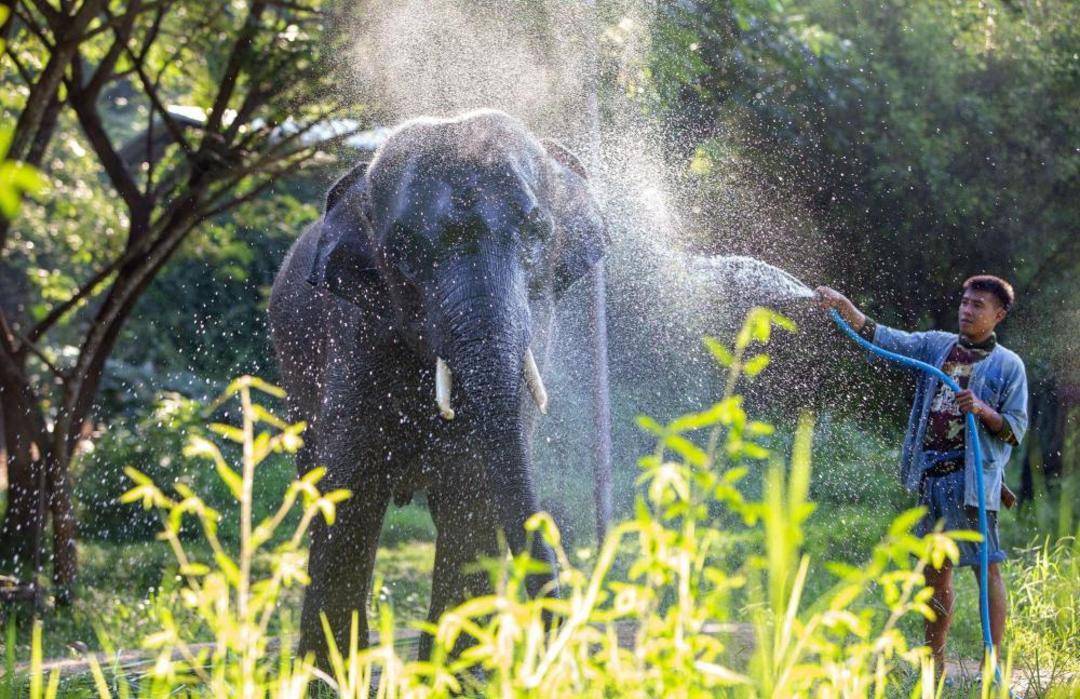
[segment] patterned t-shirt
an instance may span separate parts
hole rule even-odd
[[[960,409],[954,392],[941,382],[931,404],[923,446],[928,450],[941,451],[952,451],[964,448],[965,428],[965,415]],[[992,335],[985,341],[977,345],[966,342],[962,337],[954,346],[941,368],[948,375],[963,389],[967,389],[973,367],[990,353],[996,343],[996,338]]]

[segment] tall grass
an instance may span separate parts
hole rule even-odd
[[[292,657],[287,640],[272,654],[269,629],[287,627],[288,612],[277,603],[284,588],[305,584],[303,534],[316,516],[333,522],[336,504],[349,494],[318,491],[319,468],[290,485],[276,514],[255,524],[251,504],[255,471],[271,452],[297,450],[304,425],[287,425],[253,399],[259,391],[279,396],[281,391],[249,376],[234,382],[218,402],[240,401],[241,425],[212,424],[210,430],[239,450],[237,467],[230,466],[230,451],[204,436],[192,436],[184,455],[206,461],[236,497],[241,537],[233,549],[216,535],[223,516],[188,488],[172,499],[138,471],[129,471],[135,485],[124,497],[162,513],[163,539],[177,558],[182,581],[157,604],[158,628],[143,640],[155,661],[139,673],[107,672],[93,663],[93,684],[78,691],[101,697],[188,695],[300,698],[319,685],[326,694],[345,697],[438,697],[462,694],[512,696],[686,696],[788,697],[936,696],[928,653],[899,632],[902,620],[932,616],[922,570],[959,556],[954,540],[938,532],[919,539],[910,533],[922,511],[904,511],[860,566],[814,561],[803,549],[804,525],[815,509],[810,501],[812,417],[802,417],[790,455],[785,459],[762,445],[773,427],[748,416],[736,389],[767,366],[766,354],[755,353],[775,329],[795,330],[789,320],[767,310],[753,310],[731,348],[707,341],[726,376],[726,391],[713,405],[663,424],[644,415],[637,422],[655,438],[655,449],[640,460],[635,516],[617,525],[596,552],[579,565],[565,551],[552,517],[541,512],[526,523],[532,535],[543,537],[557,553],[559,596],[529,598],[524,582],[539,564],[523,554],[487,561],[492,590],[448,612],[435,624],[417,624],[435,640],[431,661],[419,662],[402,655],[392,605],[373,601],[377,642],[365,648],[354,621],[348,647],[331,646],[329,672],[319,672],[311,658]],[[201,560],[189,553],[179,533],[186,520],[198,523],[210,553]],[[1076,556],[1058,558],[1048,549],[1040,578],[1030,581],[1032,600],[1063,561],[1075,566]],[[807,600],[806,581],[816,566],[826,566],[835,580],[826,591]],[[746,497],[740,483],[752,469],[763,469],[765,484],[758,499]],[[48,689],[39,663],[31,668],[30,689],[35,699]],[[290,536],[274,536],[293,508],[301,510],[298,524]]]
[[[1032,696],[1046,696],[1055,685],[1080,680],[1080,542],[1073,537],[1066,537],[1054,542],[1048,536],[1042,544],[1022,553],[1025,563],[1011,581],[1012,597],[1012,613],[1009,620],[1008,637],[1018,669],[1024,677]]]

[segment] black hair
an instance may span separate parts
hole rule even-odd
[[[1014,303],[1015,297],[1013,287],[1006,281],[996,276],[984,274],[972,276],[963,282],[963,290],[986,291],[994,295],[1005,310],[1009,310]]]

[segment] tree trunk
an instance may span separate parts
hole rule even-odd
[[[0,568],[26,580],[40,568],[40,548],[43,508],[41,487],[46,466],[47,436],[37,403],[21,369],[4,347],[0,352],[0,402],[4,416],[3,422],[8,482],[7,505],[0,528]]]
[[[72,451],[65,449],[51,450],[46,461],[46,481],[44,506],[52,517],[52,545],[53,581],[57,600],[65,603],[70,602],[77,573],[77,525],[71,495],[71,484],[68,467],[70,463]],[[69,441],[69,437],[56,435],[53,444]],[[39,552],[43,542],[39,539]]]
[[[23,362],[11,350],[8,342],[0,350],[0,391],[2,395],[9,478],[8,505],[0,530],[0,566],[21,578],[26,578],[41,570],[44,513],[52,514],[53,579],[59,601],[69,599],[77,574],[77,526],[71,498],[71,486],[68,468],[84,421],[92,408],[104,367],[125,322],[143,291],[195,224],[195,217],[190,211],[179,209],[168,218],[159,234],[162,243],[142,257],[121,268],[81,347],[74,374],[65,382],[59,410],[52,431],[48,431],[36,397],[23,372]]]

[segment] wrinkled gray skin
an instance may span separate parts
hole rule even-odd
[[[528,347],[541,362],[555,300],[602,257],[607,233],[579,162],[557,142],[536,140],[520,122],[500,112],[481,111],[448,120],[422,119],[402,124],[370,161],[348,174],[329,192],[325,214],[292,246],[274,284],[270,302],[271,329],[293,420],[310,422],[297,465],[302,474],[318,463],[329,469],[320,489],[349,488],[354,496],[340,505],[332,528],[320,522],[313,531],[299,649],[325,661],[326,645],[318,614],[326,613],[339,647],[346,647],[352,611],[360,610],[360,639],[367,639],[365,609],[381,523],[391,497],[402,503],[424,488],[438,532],[429,619],[489,586],[485,574],[462,570],[479,557],[497,555],[499,531],[515,553],[529,545],[523,524],[539,507],[530,476],[530,437],[538,412],[523,378],[523,358]],[[453,421],[440,418],[434,399],[436,357],[444,358],[453,373]],[[553,572],[529,579],[530,594],[554,594]],[[552,550],[533,536],[531,555],[555,568]],[[421,639],[421,657],[430,654],[430,637]]]

